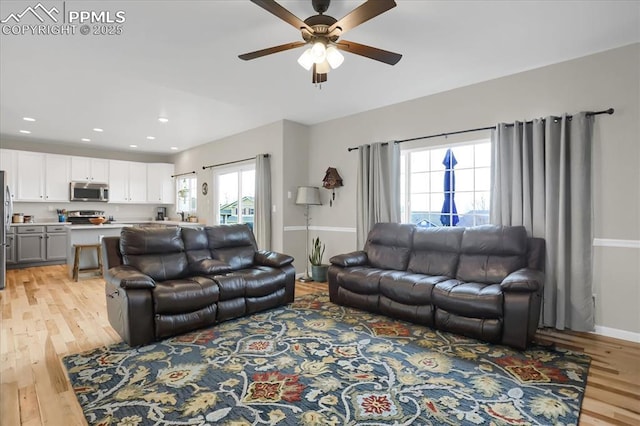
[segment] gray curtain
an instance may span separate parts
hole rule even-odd
[[[542,324],[560,329],[567,328],[578,331],[592,331],[594,327],[594,312],[592,296],[592,118],[581,112],[571,119],[566,115],[534,120],[530,123],[517,122],[512,125],[499,124],[492,135],[493,149],[493,167],[491,205],[491,223],[506,225],[524,225],[532,236],[546,239],[546,281],[544,290]]]
[[[398,144],[391,142],[389,143],[376,143],[369,145],[361,145],[358,150],[359,154],[357,188],[357,240],[358,248],[362,248],[366,240],[368,233],[375,223],[382,222],[400,222],[400,152]]]
[[[271,250],[271,182],[270,157],[261,154],[256,157],[255,189],[254,232],[258,248],[267,250]]]

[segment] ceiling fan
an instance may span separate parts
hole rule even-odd
[[[239,55],[240,59],[249,60],[284,51],[304,46],[309,46],[300,57],[297,62],[307,70],[312,69],[312,83],[317,84],[327,81],[327,73],[341,65],[344,59],[343,55],[339,51],[341,50],[389,64],[394,65],[401,59],[402,55],[362,44],[340,39],[343,34],[357,26],[395,7],[397,3],[393,0],[368,0],[339,20],[324,13],[329,9],[330,0],[312,0],[312,5],[317,14],[309,17],[303,21],[275,1],[271,0],[250,0],[254,3],[301,31],[303,41],[293,42]]]

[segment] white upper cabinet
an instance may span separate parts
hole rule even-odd
[[[17,151],[17,176],[16,201],[51,201],[62,202],[69,201],[70,159],[68,156],[21,151]]]
[[[45,200],[51,202],[51,201],[64,202],[69,201],[70,168],[71,164],[69,156],[46,154],[45,163]]]
[[[17,187],[17,151],[14,150],[0,149],[0,170],[5,171],[5,184],[8,185],[13,199],[15,200],[15,198]]]
[[[141,163],[113,160],[109,160],[109,203],[146,203],[147,185],[147,164]]]
[[[77,181],[99,183],[107,183],[109,174],[109,161],[105,159],[101,159],[84,157],[71,157],[71,181]]]
[[[147,202],[158,204],[173,204],[175,201],[175,188],[174,179],[171,177],[174,172],[174,164],[156,163],[156,164],[147,164]]]

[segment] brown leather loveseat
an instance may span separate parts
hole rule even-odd
[[[533,338],[538,324],[544,278],[544,240],[527,236],[524,227],[502,227],[490,225],[468,228],[445,227],[439,228],[421,228],[406,224],[379,223],[370,231],[364,250],[332,257],[329,272],[330,298],[332,302],[374,312],[487,341],[524,349]]]
[[[289,303],[294,299],[295,270],[292,257],[274,252],[258,250],[253,233],[247,224],[196,228],[123,228],[120,237],[105,237],[103,243],[108,318],[112,326],[129,345],[134,346],[146,344],[162,338]]]

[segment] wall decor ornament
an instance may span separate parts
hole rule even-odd
[[[336,168],[329,167],[325,173],[325,176],[323,180],[323,188],[332,190],[332,195],[330,201],[330,207],[332,204],[335,199],[335,188],[343,186],[343,180],[339,174]]]
[[[202,184],[202,193],[203,195],[207,195],[208,193],[208,185],[206,182]]]

